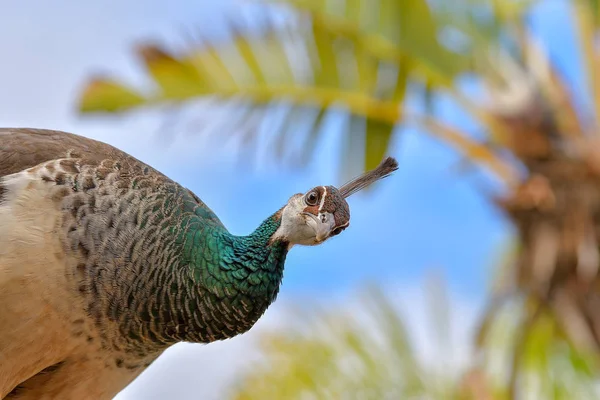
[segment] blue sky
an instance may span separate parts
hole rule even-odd
[[[209,35],[219,35],[223,27],[219,16],[235,10],[234,2],[113,0],[98,2],[75,0],[22,0],[3,4],[0,17],[0,126],[24,126],[67,130],[106,141],[153,165],[198,194],[217,214],[231,231],[237,234],[249,233],[264,219],[286,202],[289,196],[321,184],[338,184],[337,145],[340,133],[332,130],[309,166],[303,170],[239,168],[232,153],[212,151],[201,137],[179,136],[167,145],[159,136],[160,119],[155,116],[135,115],[118,119],[81,119],[74,112],[74,102],[84,80],[92,71],[108,71],[137,82],[143,81],[131,52],[131,45],[142,39],[153,38],[176,43],[183,26],[194,26]],[[424,277],[432,270],[442,271],[454,293],[466,302],[481,303],[497,255],[510,234],[510,227],[471,184],[474,178],[453,175],[449,168],[458,161],[457,155],[435,140],[418,132],[408,131],[396,139],[391,154],[398,158],[401,167],[394,176],[385,180],[371,193],[350,198],[351,228],[322,246],[307,248],[295,247],[289,255],[280,299],[282,303],[311,298],[326,300],[329,296],[349,291],[367,281],[374,280],[408,290],[422,285]],[[579,58],[564,1],[547,0],[531,20],[532,27],[550,47],[552,55],[573,82],[575,90],[582,92],[585,84],[578,73]],[[458,126],[470,122],[451,104],[441,102],[438,112]]]

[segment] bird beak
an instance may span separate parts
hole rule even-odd
[[[308,220],[309,225],[314,229],[315,233],[315,238],[318,243],[321,243],[329,237],[335,223],[333,215],[329,213],[323,213],[320,218],[310,213],[306,212],[304,214],[310,217]]]
[[[316,239],[319,243],[323,241],[328,238],[331,232],[332,226],[332,224],[328,223],[321,223],[317,226],[316,235]]]

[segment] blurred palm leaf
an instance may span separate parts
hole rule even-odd
[[[112,112],[209,97],[229,104],[241,98],[264,119],[273,115],[263,108],[274,110],[282,100],[290,105],[287,118],[271,129],[275,134],[275,156],[306,162],[320,135],[320,119],[315,120],[300,153],[289,155],[299,148],[284,139],[296,134],[294,121],[304,118],[307,108],[318,110],[320,115],[335,107],[348,113],[353,138],[347,142],[342,153],[347,176],[356,175],[356,158],[364,160],[358,169],[371,169],[388,153],[399,123],[403,121],[404,101],[409,90],[417,83],[431,93],[444,88],[451,90],[455,77],[472,70],[474,50],[455,52],[440,44],[438,38],[447,28],[447,9],[431,6],[424,0],[406,2],[392,0],[302,1],[287,1],[289,22],[285,27],[268,26],[258,32],[249,32],[232,23],[232,39],[222,44],[200,44],[191,50],[176,55],[153,43],[139,46],[137,52],[155,86],[154,90],[136,93],[122,87],[122,98],[93,89],[100,82],[115,89],[122,86],[112,79],[96,78],[84,89],[81,99],[81,112]],[[486,146],[459,133],[460,137],[442,136],[471,158],[474,153],[497,173],[495,166],[503,163]],[[254,112],[246,112],[242,118],[218,120],[220,131],[241,132],[245,123],[254,117]],[[468,27],[475,22],[481,27],[486,21],[470,20],[453,25],[453,29]],[[473,39],[470,47],[489,48]],[[515,18],[515,13],[504,12],[502,18]],[[501,167],[501,175],[506,173],[507,167]],[[496,3],[482,0],[481,5]],[[472,34],[466,28],[462,35]]]
[[[523,309],[514,302],[504,306],[492,326],[480,357],[475,357],[471,365],[461,366],[438,349],[433,362],[424,360],[414,344],[392,298],[376,286],[370,286],[360,297],[359,305],[349,306],[348,310],[336,309],[308,318],[298,318],[298,325],[304,328],[300,331],[272,332],[264,335],[261,342],[265,357],[262,363],[249,372],[233,392],[232,399],[300,398],[332,399],[344,398],[377,399],[424,399],[497,400],[521,398],[594,399],[600,392],[594,385],[598,358],[594,355],[577,351],[561,334],[555,318],[543,312],[527,331],[526,339],[521,342]],[[451,334],[449,299],[430,290],[432,297],[432,306],[441,312],[429,314],[432,323],[440,328],[433,334],[448,339]],[[520,356],[516,360],[502,356],[513,354],[511,350],[515,346],[521,346]],[[513,382],[505,371],[517,370],[518,381]],[[443,292],[445,285],[439,281],[430,282]]]
[[[86,96],[82,99],[80,107],[83,112],[91,112],[100,109],[112,112],[123,111],[135,107],[143,105],[146,101],[143,97],[132,90],[117,82],[101,78],[94,78],[88,85],[86,92]]]
[[[305,329],[301,332],[272,333],[264,336],[262,342],[266,358],[264,364],[251,372],[235,391],[234,399],[282,398],[293,399],[307,398],[330,399],[348,398],[367,399],[411,399],[421,398],[444,399],[461,398],[456,387],[451,387],[450,380],[429,369],[419,358],[393,302],[377,286],[371,286],[361,295],[360,309],[347,313],[342,310],[335,310],[300,320]],[[440,335],[448,335],[444,330]]]
[[[572,344],[557,323],[558,319],[546,307],[532,304],[523,306],[522,301],[529,301],[524,298],[518,299],[513,298],[499,308],[486,334],[483,342],[477,351],[479,356],[473,359],[479,360],[475,367],[485,370],[499,397],[513,399],[522,398],[593,399],[600,395],[597,379],[598,364],[600,360],[598,354],[582,351]]]

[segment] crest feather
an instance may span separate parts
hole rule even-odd
[[[370,185],[375,182],[388,176],[393,172],[398,169],[398,162],[392,157],[386,157],[376,168],[361,175],[344,184],[339,190],[342,196],[346,198]]]

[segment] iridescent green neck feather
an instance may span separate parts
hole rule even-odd
[[[280,213],[278,212],[264,221],[253,233],[247,236],[234,236],[221,226],[207,224],[203,215],[193,215],[183,219],[181,224],[187,228],[180,231],[184,239],[181,244],[179,260],[163,272],[166,279],[176,276],[180,279],[171,279],[170,286],[156,288],[160,294],[154,307],[150,307],[152,325],[159,329],[146,331],[155,343],[168,345],[179,341],[202,342],[206,343],[231,337],[249,330],[276,298],[283,275],[284,264],[288,249],[288,243],[281,241],[272,241],[272,237],[280,225]]]
[[[209,208],[190,192],[175,184],[165,191],[142,191],[133,196],[121,196],[118,201],[109,203],[95,203],[95,210],[105,215],[111,210],[100,210],[103,204],[113,210],[136,209],[136,214],[121,213],[118,221],[111,224],[103,239],[107,246],[101,249],[90,249],[89,259],[99,259],[101,267],[87,268],[85,278],[90,315],[94,317],[103,334],[105,346],[144,358],[149,355],[158,354],[172,344],[182,341],[204,343],[230,338],[249,330],[276,298],[283,275],[283,270],[289,244],[281,240],[272,240],[281,223],[281,211],[277,212],[267,219],[249,236],[236,236],[229,233]],[[135,240],[125,242],[119,238],[125,228],[135,230]],[[119,267],[118,259],[127,259],[126,268]],[[85,242],[71,244],[85,247]],[[134,361],[130,360],[128,365],[135,367]]]
[[[196,330],[192,335],[196,341],[207,342],[234,336],[248,330],[259,318],[276,298],[283,275],[284,264],[288,249],[288,243],[278,240],[272,242],[272,237],[280,225],[279,212],[264,221],[250,236],[233,236],[223,229],[215,228],[202,234],[188,232],[189,236],[194,238],[194,242],[190,264],[194,285],[202,297],[199,301],[211,309],[209,319],[198,325]]]

